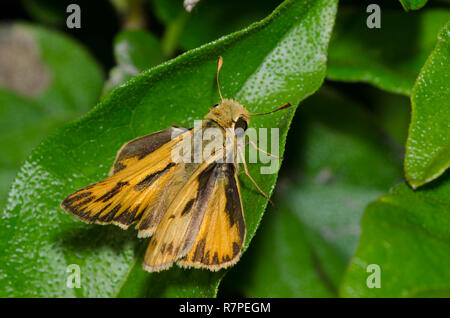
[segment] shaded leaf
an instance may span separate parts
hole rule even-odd
[[[120,30],[119,14],[115,11],[111,1],[74,0],[22,0],[14,2],[20,2],[23,8],[26,12],[26,17],[38,24],[57,28],[62,32],[75,38],[86,46],[96,57],[102,64],[109,68],[113,63],[113,59],[111,45],[114,37]],[[71,28],[67,26],[67,19],[72,20],[74,11],[67,12],[67,8],[72,4],[77,4],[81,11],[80,28]],[[23,15],[18,14],[23,19]]]
[[[182,1],[172,0],[152,0],[151,2],[153,11],[159,21],[165,25],[165,28],[163,36],[161,40],[161,44],[165,58],[169,58],[173,56],[179,48],[180,37],[183,32],[186,22],[189,18],[189,13],[185,9]]]
[[[367,14],[362,14],[361,9],[349,7],[342,7],[339,12],[330,46],[327,73],[329,79],[354,82],[366,82],[384,90],[395,93],[410,95],[413,85],[418,74],[427,57],[435,44],[436,35],[440,29],[450,18],[450,11],[443,9],[428,9],[406,14],[400,10],[382,9],[382,24],[380,29],[369,29],[366,25]]]
[[[278,5],[283,1],[277,0],[261,0],[256,3],[249,1],[229,0],[225,1],[219,0],[211,0],[199,2],[190,13],[186,12],[182,1],[174,0],[153,0],[152,2],[155,13],[161,22],[165,23],[166,29],[162,41],[165,54],[170,57],[177,49],[186,50],[192,49],[218,38],[226,34],[236,31],[249,25],[253,22],[259,20],[268,14]]]
[[[117,65],[110,72],[109,78],[105,85],[105,91],[109,91],[125,82],[141,72],[154,66],[160,63],[164,60],[162,49],[158,40],[154,35],[147,31],[141,30],[125,30],[117,35],[114,42],[114,54]]]
[[[68,4],[63,3],[62,1],[42,0],[22,0],[21,2],[24,8],[31,17],[32,19],[41,23],[50,25],[55,26],[64,26],[66,22],[67,15],[66,10]]]
[[[328,266],[336,270],[338,282],[346,265],[337,251],[331,248],[318,237],[313,246],[309,240],[307,230],[289,208],[283,207],[275,209],[269,208],[250,250],[245,255],[240,265],[230,273],[232,277],[226,277],[224,283],[228,289],[237,290],[246,297],[331,297],[336,295],[334,288],[329,282],[319,264],[319,255],[324,257],[329,262]]]
[[[207,0],[209,1],[200,2],[191,13],[186,21],[180,36],[180,45],[183,50],[191,49],[224,35],[237,30],[259,20],[273,10],[276,6],[280,4],[281,0],[261,0],[256,3],[251,1],[227,0],[228,1],[214,0]],[[226,21],[226,23],[222,23],[219,21]]]
[[[81,187],[105,177],[117,151],[123,143],[133,138],[165,128],[170,125],[191,126],[194,119],[202,118],[219,97],[215,83],[217,56],[222,55],[225,62],[221,75],[223,96],[236,98],[252,111],[267,111],[287,101],[297,104],[316,90],[322,83],[325,73],[326,50],[334,19],[337,3],[333,0],[315,1],[287,1],[266,19],[244,30],[185,54],[176,59],[143,73],[112,92],[92,111],[82,119],[68,126],[42,143],[29,157],[15,182],[8,206],[0,219],[6,230],[0,233],[0,244],[3,251],[0,273],[0,294],[11,296],[177,296],[214,296],[224,271],[214,273],[200,270],[183,270],[176,267],[161,274],[142,273],[140,255],[148,240],[137,240],[135,230],[125,231],[113,226],[104,227],[84,224],[59,209],[59,204],[66,195]],[[247,178],[240,178],[247,228],[246,248],[255,232],[267,203]],[[251,127],[280,127],[281,153],[284,149],[284,142],[293,114],[292,110],[275,115],[255,118]],[[81,265],[83,288],[75,290],[65,287],[66,266],[73,263]],[[271,193],[278,175],[260,175],[259,164],[249,166],[250,172],[265,192]]]
[[[373,106],[375,118],[374,119],[385,133],[387,138],[392,139],[391,146],[398,149],[399,154],[403,159],[404,153],[404,146],[407,139],[411,108],[410,103],[410,99],[406,96],[373,89],[368,95],[373,102]]]
[[[34,146],[52,131],[66,122],[73,119],[87,111],[91,105],[97,102],[101,89],[103,75],[101,69],[86,50],[75,41],[62,34],[31,24],[14,23],[0,26],[0,38],[2,42],[0,49],[0,117],[0,145],[2,152],[0,159],[0,174],[2,175],[0,193],[0,207],[6,198],[9,185],[18,169]]]

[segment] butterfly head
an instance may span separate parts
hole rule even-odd
[[[214,121],[224,128],[231,128],[235,130],[240,128],[244,131],[247,129],[250,122],[250,114],[247,109],[243,105],[236,101],[232,99],[223,99],[217,104],[211,108],[206,118]]]

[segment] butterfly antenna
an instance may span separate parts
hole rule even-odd
[[[223,59],[222,56],[219,56],[217,70],[216,78],[218,90],[221,100],[223,100],[223,98],[221,92],[219,81],[219,73],[223,63]]]
[[[274,110],[269,112],[263,113],[250,114],[251,116],[255,116],[266,115],[271,114],[284,109],[292,106],[292,104],[288,102],[286,103]]]

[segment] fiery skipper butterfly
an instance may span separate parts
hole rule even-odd
[[[167,269],[175,263],[183,267],[205,268],[213,272],[230,266],[238,262],[246,234],[246,229],[238,177],[238,167],[237,156],[241,155],[245,172],[261,193],[269,199],[249,174],[241,148],[233,146],[232,162],[222,162],[222,155],[215,151],[201,162],[185,162],[175,161],[172,154],[184,143],[190,143],[195,129],[187,129],[173,126],[164,130],[135,139],[122,146],[118,153],[108,178],[79,190],[67,197],[61,204],[61,208],[87,223],[108,224],[112,223],[124,229],[135,223],[139,238],[152,236],[144,258],[143,268],[151,273]],[[235,100],[222,98],[219,83],[219,73],[223,59],[219,57],[216,77],[221,101],[213,107],[200,124],[201,128],[217,128],[224,136],[227,131],[231,131],[233,141],[245,136],[241,132],[247,130],[252,115],[265,115],[292,106],[288,102],[270,113],[252,114],[242,105]]]

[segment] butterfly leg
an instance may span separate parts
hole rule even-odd
[[[266,197],[273,207],[274,206],[275,206],[274,204],[268,195],[263,191],[252,177],[249,172],[247,166],[245,159],[245,157],[242,151],[242,149],[239,149],[239,153],[241,157],[244,168],[245,173],[256,187],[263,196]]]
[[[282,156],[278,156],[268,152],[258,147],[256,143],[252,140],[251,136],[247,135],[248,139],[249,140],[245,143],[245,147],[246,146],[251,143],[254,148],[259,151],[260,151],[269,156],[276,159],[283,159],[283,157]],[[256,138],[256,141],[259,141],[259,138]]]
[[[256,143],[252,140],[251,140],[249,136],[249,144],[250,142],[255,149],[260,151],[267,155],[276,159],[282,159],[284,158],[270,153],[258,147]]]

